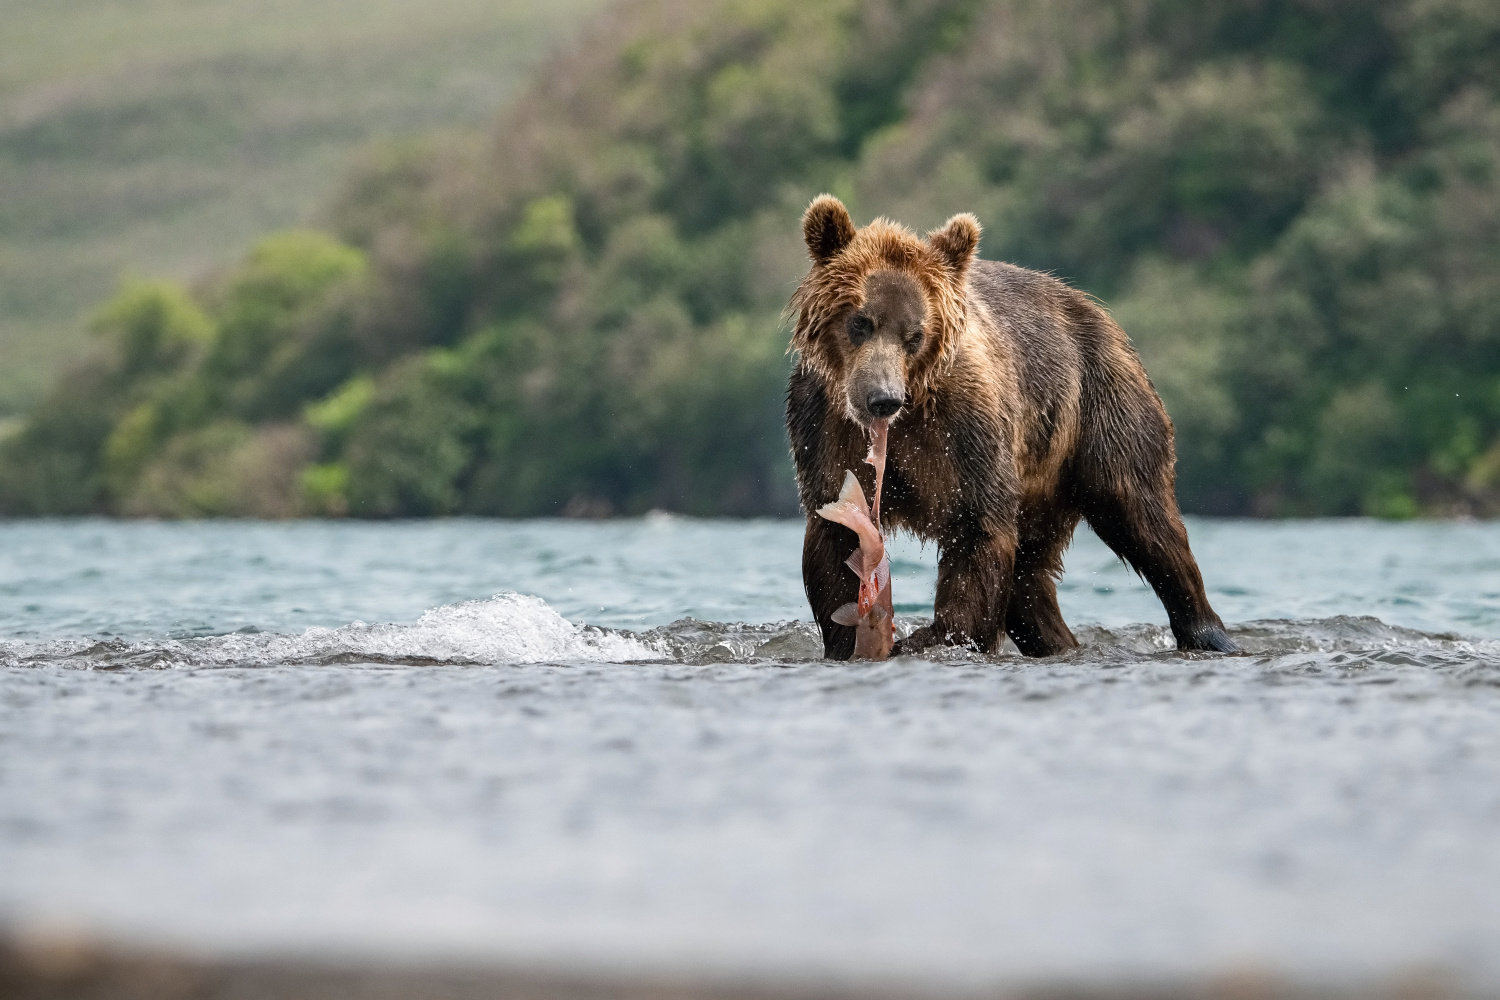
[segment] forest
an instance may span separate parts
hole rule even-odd
[[[816,193],[837,193],[862,223],[882,214],[923,230],[957,211],[974,211],[986,228],[981,255],[1051,272],[1099,298],[1129,332],[1178,428],[1178,492],[1185,511],[1221,515],[1489,516],[1500,511],[1500,5],[1490,0],[625,0],[606,9],[481,131],[411,136],[366,150],[314,227],[270,235],[235,264],[188,285],[132,279],[92,319],[93,344],[0,444],[0,515],[199,516],[608,515],[663,510],[708,516],[791,515],[797,509],[781,415],[788,358],[784,305],[806,266],[797,217]]]

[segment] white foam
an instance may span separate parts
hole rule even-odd
[[[410,626],[356,623],[335,629],[310,628],[298,642],[308,646],[310,654],[319,658],[340,654],[365,655],[394,659],[427,659],[484,663],[532,663],[554,660],[621,661],[659,657],[658,651],[633,637],[570,623],[538,597],[508,592],[484,601],[473,601],[431,609]]]
[[[79,666],[131,666],[160,669],[195,666],[255,666],[362,661],[407,663],[518,664],[558,661],[616,662],[660,658],[663,651],[630,635],[570,623],[538,597],[508,592],[483,600],[429,609],[413,625],[353,623],[335,628],[313,627],[300,636],[250,633],[137,643],[69,641],[9,646],[0,660],[18,664],[64,660]]]

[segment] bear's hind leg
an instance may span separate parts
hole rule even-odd
[[[1023,517],[1023,531],[1015,562],[1015,577],[1006,616],[1006,630],[1023,655],[1037,657],[1054,655],[1078,647],[1077,641],[1064,621],[1057,602],[1056,580],[1062,571],[1062,557],[1079,519],[1078,513],[1056,513],[1038,521]]]
[[[1144,485],[1124,496],[1112,490],[1084,496],[1084,516],[1099,538],[1146,579],[1163,603],[1179,650],[1240,652],[1207,600],[1201,573],[1190,549],[1187,534],[1170,489],[1164,491]]]

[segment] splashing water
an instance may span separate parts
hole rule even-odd
[[[822,636],[812,622],[720,623],[688,618],[637,633],[569,623],[539,598],[506,592],[489,599],[428,610],[412,625],[354,623],[336,628],[310,628],[301,636],[253,633],[148,641],[102,640],[0,641],[0,667],[60,667],[94,670],[285,667],[354,664],[425,666],[488,666],[557,663],[793,664],[822,661]],[[1247,653],[1237,664],[1287,665],[1303,654],[1340,654],[1336,660],[1320,655],[1304,664],[1314,670],[1335,662],[1350,670],[1355,664],[1437,666],[1466,662],[1483,671],[1500,661],[1500,640],[1477,640],[1392,626],[1370,616],[1340,616],[1323,620],[1246,622],[1229,630]],[[1076,629],[1082,648],[1044,661],[1024,660],[1012,646],[992,657],[966,647],[927,650],[916,661],[1021,667],[1037,663],[1115,666],[1146,660],[1183,661],[1201,657],[1177,654],[1170,630],[1161,625],[1085,626]],[[931,619],[909,615],[897,617],[897,636],[905,636]]]
[[[42,643],[0,642],[0,666],[55,665],[88,668],[144,668],[310,666],[343,663],[426,665],[462,665],[645,660],[659,657],[658,649],[623,633],[569,623],[537,597],[504,592],[487,601],[472,601],[427,611],[411,626],[357,622],[336,628],[312,627],[300,636],[248,633],[156,641],[101,641],[57,640]]]

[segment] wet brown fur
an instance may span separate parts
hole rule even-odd
[[[862,461],[867,448],[865,392],[904,391],[904,406],[891,424],[882,511],[883,523],[939,544],[940,560],[934,624],[910,637],[897,652],[937,643],[970,643],[994,653],[1008,633],[1026,655],[1050,655],[1077,646],[1057,607],[1055,583],[1066,547],[1081,518],[1152,585],[1168,612],[1179,649],[1235,649],[1208,602],[1175,501],[1173,425],[1122,329],[1088,296],[1047,275],[975,258],[981,230],[972,216],[958,215],[925,239],[885,219],[856,230],[842,204],[826,194],[812,203],[803,222],[813,266],[791,300],[797,362],[789,384],[787,422],[807,524],[803,563],[805,587],[830,658],[849,658],[855,629],[831,622],[832,611],[855,597],[858,582],[842,563],[857,543],[851,530],[811,514],[837,495],[846,469],[854,469],[869,494],[874,474]],[[855,314],[869,324],[863,341],[849,331]]]

